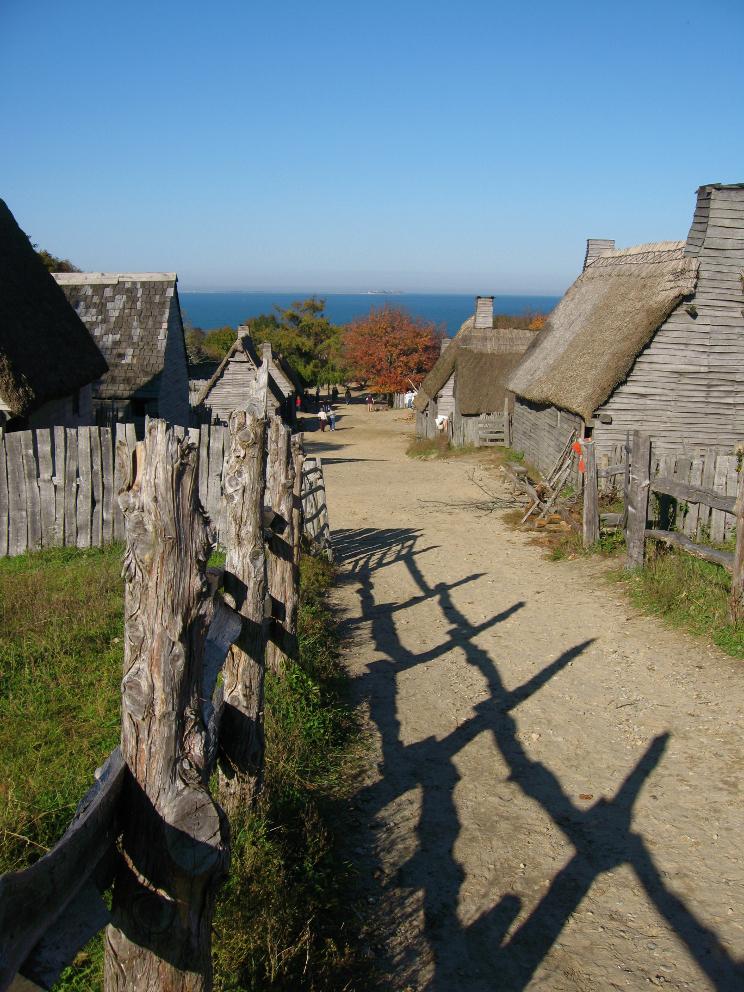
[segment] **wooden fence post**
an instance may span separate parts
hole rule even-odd
[[[585,466],[583,497],[583,525],[582,534],[584,547],[590,547],[598,542],[600,535],[600,527],[598,501],[598,487],[596,457],[594,442],[590,439],[583,439],[582,444],[582,449]]]
[[[512,443],[511,416],[509,395],[507,394],[504,400],[504,411],[503,415],[504,419],[504,443],[506,447],[511,447]]]
[[[268,506],[274,513],[271,536],[268,542],[268,585],[272,603],[272,618],[269,625],[266,658],[267,669],[280,675],[286,658],[296,658],[297,615],[298,605],[298,577],[294,560],[293,513],[294,465],[292,457],[289,428],[285,426],[279,417],[273,417],[270,424],[268,449],[266,497]]]
[[[153,421],[133,454],[124,444],[117,447],[122,488],[119,497],[126,528],[124,662],[121,751],[129,770],[122,802],[122,853],[113,890],[113,921],[106,933],[105,984],[106,992],[144,992],[153,988],[169,992],[202,992],[212,987],[211,934],[214,897],[229,860],[227,820],[209,795],[205,757],[206,732],[201,713],[201,661],[212,604],[205,570],[210,548],[208,524],[197,497],[197,452],[193,445],[180,441],[163,421]]]
[[[229,815],[248,807],[255,801],[261,786],[264,752],[263,707],[266,636],[265,609],[266,587],[266,561],[263,532],[266,422],[244,411],[234,411],[230,416],[224,476],[226,531],[225,539],[226,555],[224,586],[226,602],[244,618],[242,634],[230,650],[223,669],[224,707],[220,731],[220,801]]]
[[[731,622],[736,624],[744,620],[744,465],[739,470],[737,497],[735,506],[736,518],[736,545],[733,564],[729,611]]]
[[[293,558],[296,568],[299,570],[300,562],[303,531],[303,512],[302,499],[303,469],[305,456],[302,435],[292,435],[291,444],[292,455],[294,470],[293,503]],[[298,585],[299,583],[299,571],[298,572]]]
[[[631,454],[631,462],[626,510],[627,516],[626,539],[627,557],[625,566],[628,570],[644,566],[645,532],[647,526],[650,480],[651,442],[649,437],[634,430]]]

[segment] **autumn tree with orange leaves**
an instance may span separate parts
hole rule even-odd
[[[439,357],[443,332],[435,324],[413,316],[403,308],[386,305],[378,308],[373,307],[368,316],[356,319],[347,326],[343,338],[343,353],[350,375],[384,393],[406,392],[412,385],[418,387]]]

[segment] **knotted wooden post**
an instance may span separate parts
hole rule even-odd
[[[266,501],[274,515],[271,534],[268,544],[268,578],[272,607],[272,619],[269,627],[266,657],[267,669],[280,675],[286,658],[296,658],[297,650],[298,579],[294,556],[295,552],[293,531],[294,523],[293,505],[295,470],[290,441],[290,429],[283,424],[280,418],[274,417],[271,421],[269,432]]]
[[[123,819],[122,856],[113,889],[113,921],[106,933],[105,986],[107,992],[157,989],[166,992],[202,992],[212,987],[211,934],[214,896],[228,866],[228,829],[224,815],[209,795],[205,757],[205,728],[201,711],[201,665],[207,626],[211,613],[211,597],[206,579],[206,562],[210,549],[208,525],[197,496],[197,449],[179,438],[161,421],[150,421],[144,441],[132,452],[121,442],[116,449],[121,485],[119,500],[124,515],[126,538],[123,573],[125,581],[125,612],[121,752],[130,772],[120,807]]]
[[[266,421],[243,411],[235,411],[230,417],[223,483],[226,512],[226,558],[224,578],[225,599],[244,619],[240,639],[231,648],[223,669],[224,703],[220,733],[220,801],[229,815],[252,804],[258,795],[262,777],[264,749],[263,708],[266,636],[265,611],[266,585],[266,566],[263,531]]]

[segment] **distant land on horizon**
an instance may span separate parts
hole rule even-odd
[[[474,311],[475,294],[373,292],[352,294],[318,292],[314,295],[326,301],[326,314],[333,323],[343,324],[369,313],[371,307],[386,304],[404,307],[412,314],[443,326],[448,335],[456,333],[460,326]],[[190,291],[179,291],[181,306],[187,320],[194,326],[207,330],[224,326],[236,327],[255,316],[272,312],[275,306],[286,308],[296,301],[306,299],[314,294],[307,291],[288,292]],[[542,295],[494,295],[494,312],[516,316],[529,312],[546,313],[553,309],[561,297]]]

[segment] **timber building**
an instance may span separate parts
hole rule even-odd
[[[196,416],[201,423],[227,424],[232,411],[237,409],[248,410],[256,415],[281,415],[286,421],[287,399],[276,377],[276,368],[272,360],[270,345],[264,344],[262,358],[256,350],[247,325],[239,327],[235,341],[212,375],[203,385],[195,401]],[[264,386],[259,370],[266,363],[266,386]],[[294,417],[293,406],[290,417]]]
[[[107,372],[106,361],[84,324],[70,306],[64,294],[44,265],[5,203],[0,199],[0,429],[44,428],[55,426],[78,427],[92,424],[92,383]]]
[[[163,418],[172,424],[189,425],[188,369],[176,273],[58,273],[54,276],[73,308],[92,334],[108,364],[109,371],[96,382],[93,389],[93,404],[96,423],[106,425],[119,421],[135,422],[140,433],[146,416]]]
[[[624,442],[627,433],[637,429],[650,436],[657,453],[731,452],[744,438],[744,296],[741,277],[744,269],[744,185],[711,184],[700,187],[687,241],[646,244],[618,250],[612,241],[589,240],[583,272],[562,298],[507,383],[514,396],[512,424],[513,446],[541,471],[549,471],[572,434],[594,437],[597,452],[608,453]]]
[[[454,446],[480,445],[496,439],[503,440],[506,383],[536,333],[525,329],[493,328],[493,297],[477,297],[474,315],[465,321],[455,338],[443,340],[441,356],[421,385],[414,401],[417,437],[432,438],[444,433]]]

